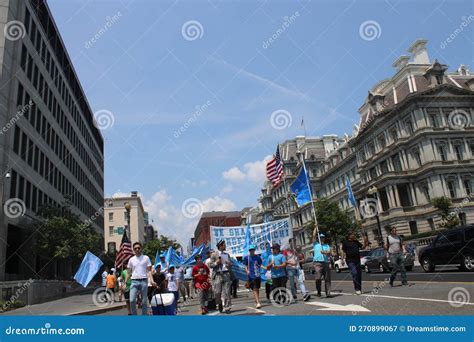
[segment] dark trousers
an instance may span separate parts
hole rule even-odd
[[[268,282],[266,282],[265,285],[266,296],[267,300],[270,300],[270,294],[272,290],[272,284],[271,284]]]
[[[281,287],[286,288],[287,278],[285,275],[284,277],[274,278],[272,278],[272,291],[277,288]]]
[[[232,282],[231,289],[231,293],[232,297],[237,298],[237,291],[239,284],[239,279],[233,279]]]
[[[346,261],[347,263],[352,276],[354,287],[356,291],[361,291],[362,279],[362,275],[360,261],[356,262],[357,261]]]

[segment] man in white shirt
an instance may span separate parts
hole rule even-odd
[[[230,256],[226,251],[225,253],[226,247],[225,240],[221,240],[216,245],[218,250],[211,255],[210,262],[209,264],[212,270],[212,275],[213,289],[220,312],[224,311],[229,314],[231,306],[231,286],[232,282],[231,277],[231,264]]]
[[[148,315],[148,303],[147,299],[148,281],[153,287],[157,284],[153,281],[151,272],[152,268],[151,262],[148,256],[142,254],[142,246],[140,242],[135,242],[133,245],[135,255],[129,260],[127,268],[127,275],[124,283],[126,284],[130,276],[132,280],[130,291],[130,295],[131,315],[137,315],[136,302],[138,293],[141,292],[142,310],[142,315]]]

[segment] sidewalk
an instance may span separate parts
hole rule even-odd
[[[28,316],[61,315],[67,316],[74,315],[88,315],[97,314],[113,310],[125,308],[125,302],[119,302],[97,305],[93,303],[92,293],[84,294],[72,296],[44,303],[27,306],[2,313],[0,313],[0,317],[5,316],[12,316],[19,315]]]

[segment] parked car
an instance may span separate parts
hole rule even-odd
[[[340,256],[338,260],[334,262],[334,268],[337,273],[339,273],[343,270],[349,269],[346,261],[341,257]],[[365,266],[366,256],[369,255],[371,251],[369,250],[361,250],[360,253],[361,266]]]
[[[315,270],[313,264],[313,258],[312,256],[305,258],[305,262],[303,265],[303,271],[308,273],[315,274]]]
[[[377,270],[383,273],[391,271],[392,268],[390,260],[387,256],[387,251],[382,247],[378,247],[380,248],[373,249],[370,254],[366,258],[364,268],[367,273]],[[404,253],[405,261],[405,267],[407,271],[412,271],[414,264],[414,258],[412,254],[408,253]]]
[[[470,271],[474,271],[474,224],[452,229],[446,232],[441,233],[427,246],[420,250],[419,255],[420,264],[425,272],[434,272],[436,265],[452,265],[458,264],[462,270]]]

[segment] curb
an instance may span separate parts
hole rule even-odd
[[[109,311],[113,311],[122,309],[126,308],[126,304],[124,304],[120,305],[111,307],[107,307],[95,309],[84,311],[67,314],[66,316],[70,316],[89,315],[94,315],[107,312]]]

